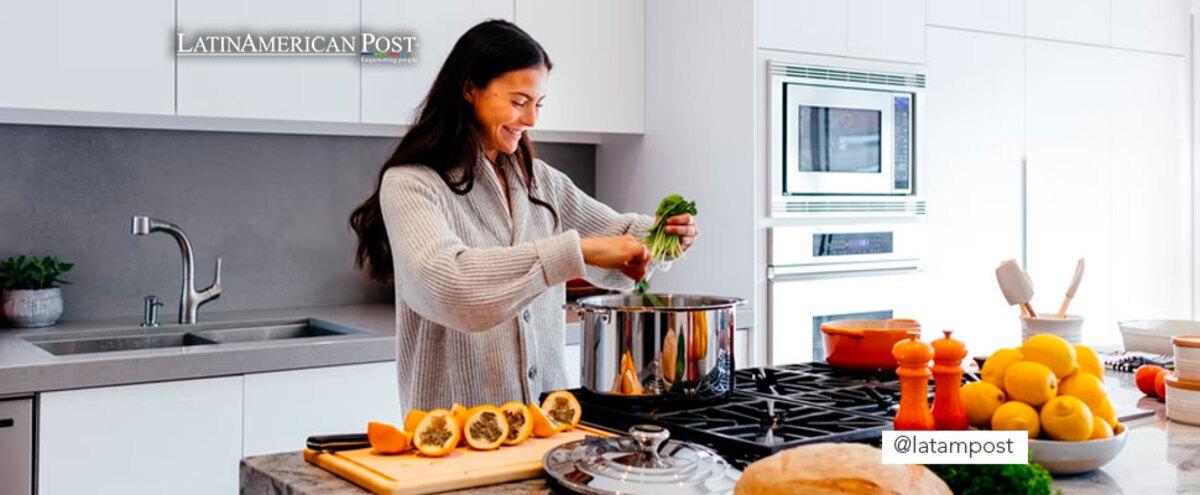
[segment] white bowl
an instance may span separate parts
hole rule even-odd
[[[1126,351],[1137,351],[1170,356],[1173,352],[1172,337],[1177,335],[1192,334],[1200,334],[1200,321],[1182,320],[1133,320],[1129,321],[1119,322],[1119,326]]]
[[[1029,440],[1029,449],[1031,453],[1031,460],[1042,465],[1052,474],[1073,474],[1091,471],[1099,468],[1114,459],[1121,451],[1126,441],[1128,430],[1124,430],[1111,438],[1076,442],[1033,439]]]

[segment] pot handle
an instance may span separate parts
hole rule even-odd
[[[563,305],[563,309],[569,312],[573,312],[582,317],[584,311],[581,305],[576,302],[567,302]]]
[[[839,335],[856,338],[860,338],[864,337],[864,332],[860,329],[849,329],[834,327],[823,327],[821,329],[824,333],[832,335]]]
[[[596,309],[584,307],[575,302],[569,302],[562,305],[565,310],[574,312],[582,318],[585,313],[599,313],[602,321],[606,324],[610,323],[613,319],[612,315],[613,311],[612,309]]]

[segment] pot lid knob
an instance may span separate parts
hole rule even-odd
[[[670,435],[668,430],[660,426],[649,424],[641,424],[631,427],[628,431],[629,435],[638,443],[639,451],[636,458],[628,465],[645,468],[663,468],[670,467],[671,463],[658,455],[659,447],[668,439]]]

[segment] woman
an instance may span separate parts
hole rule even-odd
[[[349,221],[359,237],[356,261],[376,280],[396,282],[397,358],[402,410],[447,408],[454,402],[473,405],[536,400],[542,392],[565,387],[564,355],[564,281],[581,276],[600,286],[627,289],[644,274],[650,253],[638,240],[656,219],[642,215],[617,213],[583,193],[564,174],[535,158],[526,130],[535,126],[551,63],[541,46],[513,23],[495,19],[473,27],[458,40],[438,74],[416,120],[383,167],[376,192],[353,212]],[[690,247],[699,231],[689,215],[669,218],[668,233],[680,235],[683,248]]]

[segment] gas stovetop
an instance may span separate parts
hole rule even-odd
[[[640,423],[654,423],[666,427],[674,438],[699,443],[714,448],[733,464],[742,467],[755,460],[785,449],[809,443],[828,442],[877,442],[884,430],[890,429],[899,401],[899,381],[894,373],[839,370],[823,363],[806,363],[770,368],[741,369],[736,372],[735,391],[727,399],[698,403],[660,403],[634,398],[599,396],[580,389],[572,391],[582,404],[584,422],[621,431]]]

